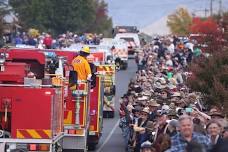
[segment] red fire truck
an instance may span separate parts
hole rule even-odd
[[[0,81],[0,100],[1,104],[0,115],[0,120],[1,134],[0,142],[5,145],[3,149],[7,151],[19,150],[32,151],[56,151],[58,148],[59,142],[63,135],[63,127],[64,95],[63,91],[64,91],[61,79],[53,76],[53,80],[58,80],[60,84],[47,83],[52,81],[52,79],[45,78],[45,75],[52,70],[50,62],[52,59],[48,57],[42,52],[39,51],[35,52],[27,50],[21,50],[20,51],[6,49],[2,49],[0,58],[1,62]]]
[[[106,53],[98,50],[94,50],[89,57],[89,60],[97,65],[97,69],[96,73],[103,76],[103,80],[104,84],[103,88],[102,86],[104,94],[103,95],[103,117],[106,118],[114,118],[115,112],[115,73],[116,71],[115,64],[109,63],[106,62],[104,57]],[[104,64],[105,63],[107,64]]]
[[[114,118],[115,112],[115,65],[111,65],[112,64],[108,65],[99,65],[97,71],[101,73],[103,73],[104,77],[104,96],[103,113],[103,117],[106,118]]]
[[[72,83],[71,78],[70,66],[72,59],[76,56],[76,52],[51,50],[27,49],[1,49],[0,64],[1,68],[0,77],[0,88],[1,92],[0,97],[1,106],[0,115],[0,121],[2,136],[0,140],[1,143],[6,143],[6,149],[10,150],[21,149],[29,151],[44,151],[71,150],[77,149],[80,150],[87,151],[87,146],[97,144],[101,135],[102,121],[103,92],[102,77],[97,75],[96,80],[95,87],[90,90],[90,85],[86,82],[77,81],[77,90],[70,90],[69,84]]]

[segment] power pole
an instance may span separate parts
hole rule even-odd
[[[222,0],[219,0],[219,14],[221,17],[223,12],[222,9]]]
[[[210,16],[214,15],[213,14],[213,0],[210,0]]]

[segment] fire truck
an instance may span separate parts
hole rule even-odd
[[[53,70],[54,65],[60,58],[54,61],[52,57],[46,55],[42,52],[34,52],[27,50],[22,50],[18,51],[16,50],[2,49],[0,58],[1,62],[0,81],[0,99],[1,105],[0,114],[1,136],[0,141],[2,145],[1,151],[11,151],[16,150],[23,151],[57,151],[60,140],[63,136],[63,132],[62,131],[64,127],[63,123],[64,101],[64,89],[62,84],[63,82],[61,77],[56,75],[51,77],[50,76]]]
[[[107,38],[103,38],[101,41],[99,48],[101,50],[108,50],[104,53],[108,54],[106,56],[106,63],[109,64],[111,64],[113,60],[114,61],[117,69],[119,68],[120,69],[126,70],[128,66],[128,46],[126,41],[122,39],[116,40],[117,39]]]
[[[108,64],[104,65],[100,65],[97,67],[97,71],[104,74],[104,92],[103,113],[103,117],[106,118],[114,118],[115,114],[115,81],[115,65],[110,65],[112,64],[107,65]]]
[[[127,43],[128,50],[128,54],[132,55],[136,52],[141,48],[139,36],[137,33],[120,33],[116,34],[116,35],[114,39],[116,40],[120,40],[121,39],[126,41]]]
[[[113,30],[113,35],[115,40],[119,40],[121,39],[126,41],[127,42],[128,52],[129,55],[134,55],[134,53],[138,51],[141,48],[139,36],[139,31],[136,26],[116,26]]]
[[[89,57],[91,61],[96,64],[97,69],[96,72],[98,75],[102,75],[103,77],[104,86],[103,89],[103,117],[106,118],[114,118],[115,112],[115,75],[116,69],[115,67],[116,65],[112,63],[105,61],[108,59],[106,58],[105,57],[105,52],[102,52],[104,51],[98,49],[94,49],[91,53]]]
[[[139,33],[139,31],[136,26],[117,26],[113,28],[113,33],[114,37],[117,33]]]
[[[90,83],[75,80],[75,73],[71,69],[70,65],[72,60],[78,53],[67,51],[28,49],[0,49],[0,65],[1,69],[0,74],[0,91],[1,89],[0,100],[1,104],[0,115],[1,134],[0,143],[4,144],[6,151],[20,150],[31,151],[46,151],[77,150],[87,151],[87,146],[97,144],[100,138],[102,129],[102,120],[103,92],[102,75],[95,76],[95,81],[93,84],[93,89],[90,89]],[[72,90],[70,86],[75,83],[77,88]]]

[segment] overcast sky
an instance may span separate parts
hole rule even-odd
[[[184,6],[188,8],[191,13],[194,12],[197,14],[204,14],[204,12],[205,8],[209,9],[210,7],[210,0],[105,0],[108,4],[108,14],[112,17],[114,25],[135,25],[141,28],[145,27],[145,26],[149,25],[158,20],[162,17],[167,15],[174,11],[180,6]],[[228,0],[222,0],[223,11],[224,10],[228,10]],[[219,0],[213,0],[214,8],[214,10],[218,11],[218,6]],[[209,11],[208,14],[209,16]]]

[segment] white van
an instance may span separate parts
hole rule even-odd
[[[116,35],[114,39],[118,39],[116,40],[122,39],[128,42],[128,53],[130,54],[134,54],[136,50],[141,48],[140,44],[140,40],[138,34],[136,33],[120,33],[116,34]]]

